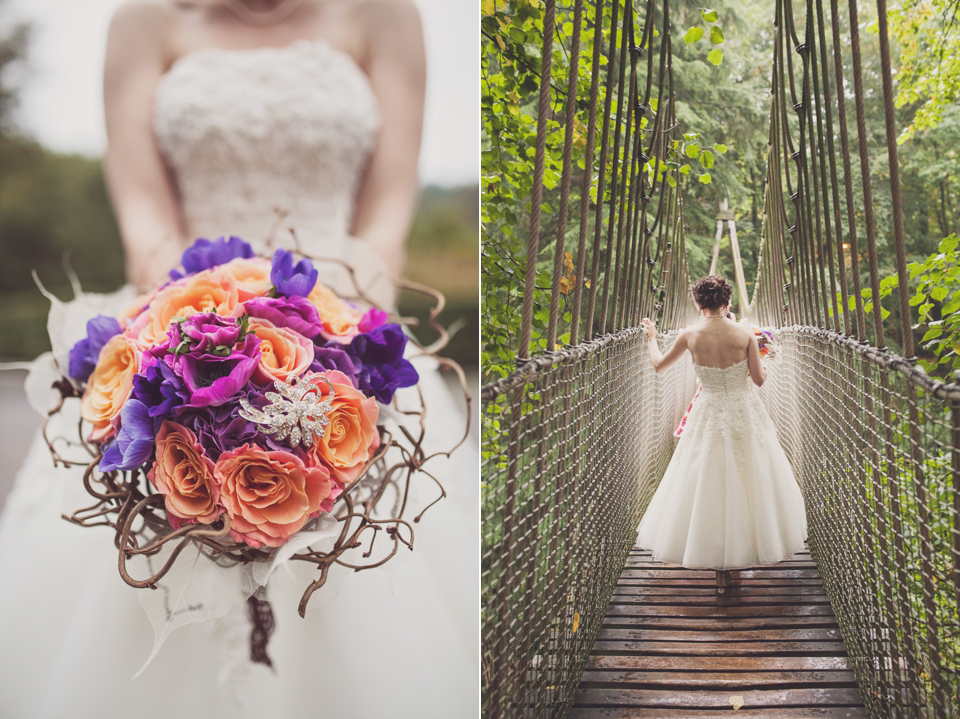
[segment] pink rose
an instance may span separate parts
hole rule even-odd
[[[134,345],[121,335],[115,335],[101,348],[95,368],[88,381],[88,385],[81,402],[81,417],[93,425],[90,440],[96,442],[104,442],[116,433],[115,425],[124,404],[132,392],[133,377],[139,370],[141,354]]]
[[[123,334],[145,349],[165,341],[169,327],[175,318],[185,318],[200,313],[212,312],[224,316],[234,316],[238,303],[238,290],[236,281],[231,275],[215,270],[207,270],[177,281],[158,291],[145,311],[141,313]]]
[[[265,258],[254,257],[252,258],[237,258],[218,267],[218,270],[233,277],[238,289],[239,299],[242,303],[252,298],[266,295],[271,286],[270,272],[271,268],[271,262]]]
[[[329,422],[324,434],[311,450],[316,457],[331,468],[337,478],[346,483],[353,482],[360,474],[381,443],[376,425],[379,411],[376,399],[367,397],[353,386],[349,378],[339,371],[330,370],[320,374],[332,383],[334,391],[333,408],[328,416]],[[327,384],[318,377],[312,377],[311,382],[316,385],[323,396],[330,394]]]
[[[363,313],[339,297],[335,293],[318,281],[307,298],[317,309],[321,323],[321,335],[328,340],[334,340],[342,344],[348,344],[359,332],[358,326],[363,317]]]
[[[222,511],[218,504],[220,491],[218,484],[213,475],[214,465],[204,454],[196,435],[188,428],[168,420],[163,422],[156,438],[156,460],[147,477],[164,497],[165,506],[171,525],[176,529],[182,522],[191,523],[197,522],[207,524],[214,522]]]
[[[284,380],[292,376],[300,376],[309,369],[314,359],[314,343],[292,329],[277,327],[267,320],[250,316],[248,328],[260,341],[260,362],[254,373],[254,380],[263,383],[271,383],[275,380]]]
[[[221,502],[231,520],[231,537],[256,548],[266,545],[273,547],[281,546],[288,538],[301,529],[309,518],[332,510],[334,500],[343,489],[343,485],[334,479],[325,466],[307,466],[298,456],[286,451],[268,451],[252,444],[245,444],[222,455],[214,468],[215,477],[220,481]]]

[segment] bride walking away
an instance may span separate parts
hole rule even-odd
[[[721,276],[707,276],[694,283],[692,292],[703,319],[682,331],[664,355],[657,346],[655,325],[646,317],[642,321],[654,370],[660,373],[689,351],[703,391],[692,407],[670,463],[640,523],[637,545],[652,551],[655,560],[679,564],[689,568],[716,568],[718,593],[731,583],[729,570],[774,563],[801,550],[807,535],[804,501],[773,424],[756,390],[767,379],[756,337],[749,329],[726,319],[732,288]]]

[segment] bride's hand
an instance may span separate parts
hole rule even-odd
[[[653,322],[648,318],[643,318],[641,321],[641,325],[645,331],[648,339],[656,339],[656,328]]]

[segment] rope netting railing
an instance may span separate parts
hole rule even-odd
[[[827,330],[800,326],[780,329],[782,352],[762,390],[786,451],[803,489],[809,525],[811,555],[817,563],[870,717],[882,718],[956,717],[960,708],[960,628],[958,624],[960,533],[960,389],[931,380],[906,361]]]
[[[484,445],[482,569],[484,716],[517,719],[564,716],[573,700],[585,662],[601,626],[605,611],[636,535],[636,528],[675,448],[672,434],[694,389],[690,362],[677,365],[658,377],[649,363],[646,338],[641,329],[632,328],[528,360],[508,381],[486,389],[483,419],[505,432],[505,442]]]
[[[653,375],[639,321],[644,316],[656,317],[662,330],[685,325],[694,309],[687,296],[689,280],[678,186],[678,164],[666,161],[676,154],[669,11],[666,1],[574,0],[566,6],[545,0],[534,160],[521,322],[515,371],[483,389],[482,470],[483,474],[482,555],[483,710],[486,718],[563,717],[567,712],[617,579],[634,541],[638,521],[673,452],[672,432],[694,391],[692,365],[683,363],[661,378]],[[545,187],[545,171],[556,150],[560,154],[559,183]],[[559,123],[563,131],[557,148],[547,144],[548,129]],[[546,322],[535,322],[535,308],[550,307]],[[531,356],[531,346],[551,350]]]

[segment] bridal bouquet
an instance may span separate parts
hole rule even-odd
[[[255,256],[249,245],[234,237],[214,242],[201,239],[184,253],[182,270],[173,270],[169,283],[140,299],[120,318],[100,316],[88,321],[88,336],[76,344],[70,354],[69,377],[83,388],[81,416],[92,428],[88,439],[100,449],[99,472],[140,471],[162,497],[166,521],[174,531],[185,525],[220,525],[233,541],[255,548],[281,546],[311,519],[330,512],[337,497],[364,472],[379,447],[378,402],[389,404],[396,388],[415,385],[419,376],[403,355],[407,339],[399,325],[388,323],[386,313],[373,308],[363,313],[317,282],[317,271],[307,258],[295,264],[291,252],[279,249],[270,261]]]
[[[753,331],[758,343],[761,358],[775,358],[777,355],[777,348],[774,336],[772,332],[758,327],[754,327]]]
[[[404,356],[408,336],[377,307],[362,309],[322,284],[312,261],[279,248],[270,259],[257,256],[241,238],[195,241],[165,284],[137,300],[118,316],[98,315],[86,323],[86,336],[69,351],[69,377],[57,384],[64,397],[80,396],[83,440],[94,456],[84,474],[84,486],[99,502],[66,518],[83,525],[106,523],[115,529],[121,577],[135,588],[156,588],[176,572],[177,555],[191,544],[216,567],[255,565],[243,583],[250,602],[273,568],[294,556],[315,564],[321,575],[302,593],[301,616],[313,591],[323,585],[333,563],[361,569],[388,561],[402,544],[412,548],[412,526],[403,516],[409,479],[428,458],[421,446],[424,435],[399,424],[394,436],[384,420],[396,390],[418,384],[418,372]],[[382,529],[389,536],[387,557],[367,562],[343,556]],[[149,559],[151,576],[135,579],[126,564],[136,557]],[[381,503],[392,483],[400,499]],[[393,416],[414,415],[415,424],[422,411],[393,412]],[[315,547],[320,537],[329,540],[323,549]],[[391,467],[384,458],[395,447]],[[175,615],[164,603],[165,620]],[[215,616],[223,610],[205,608]]]

